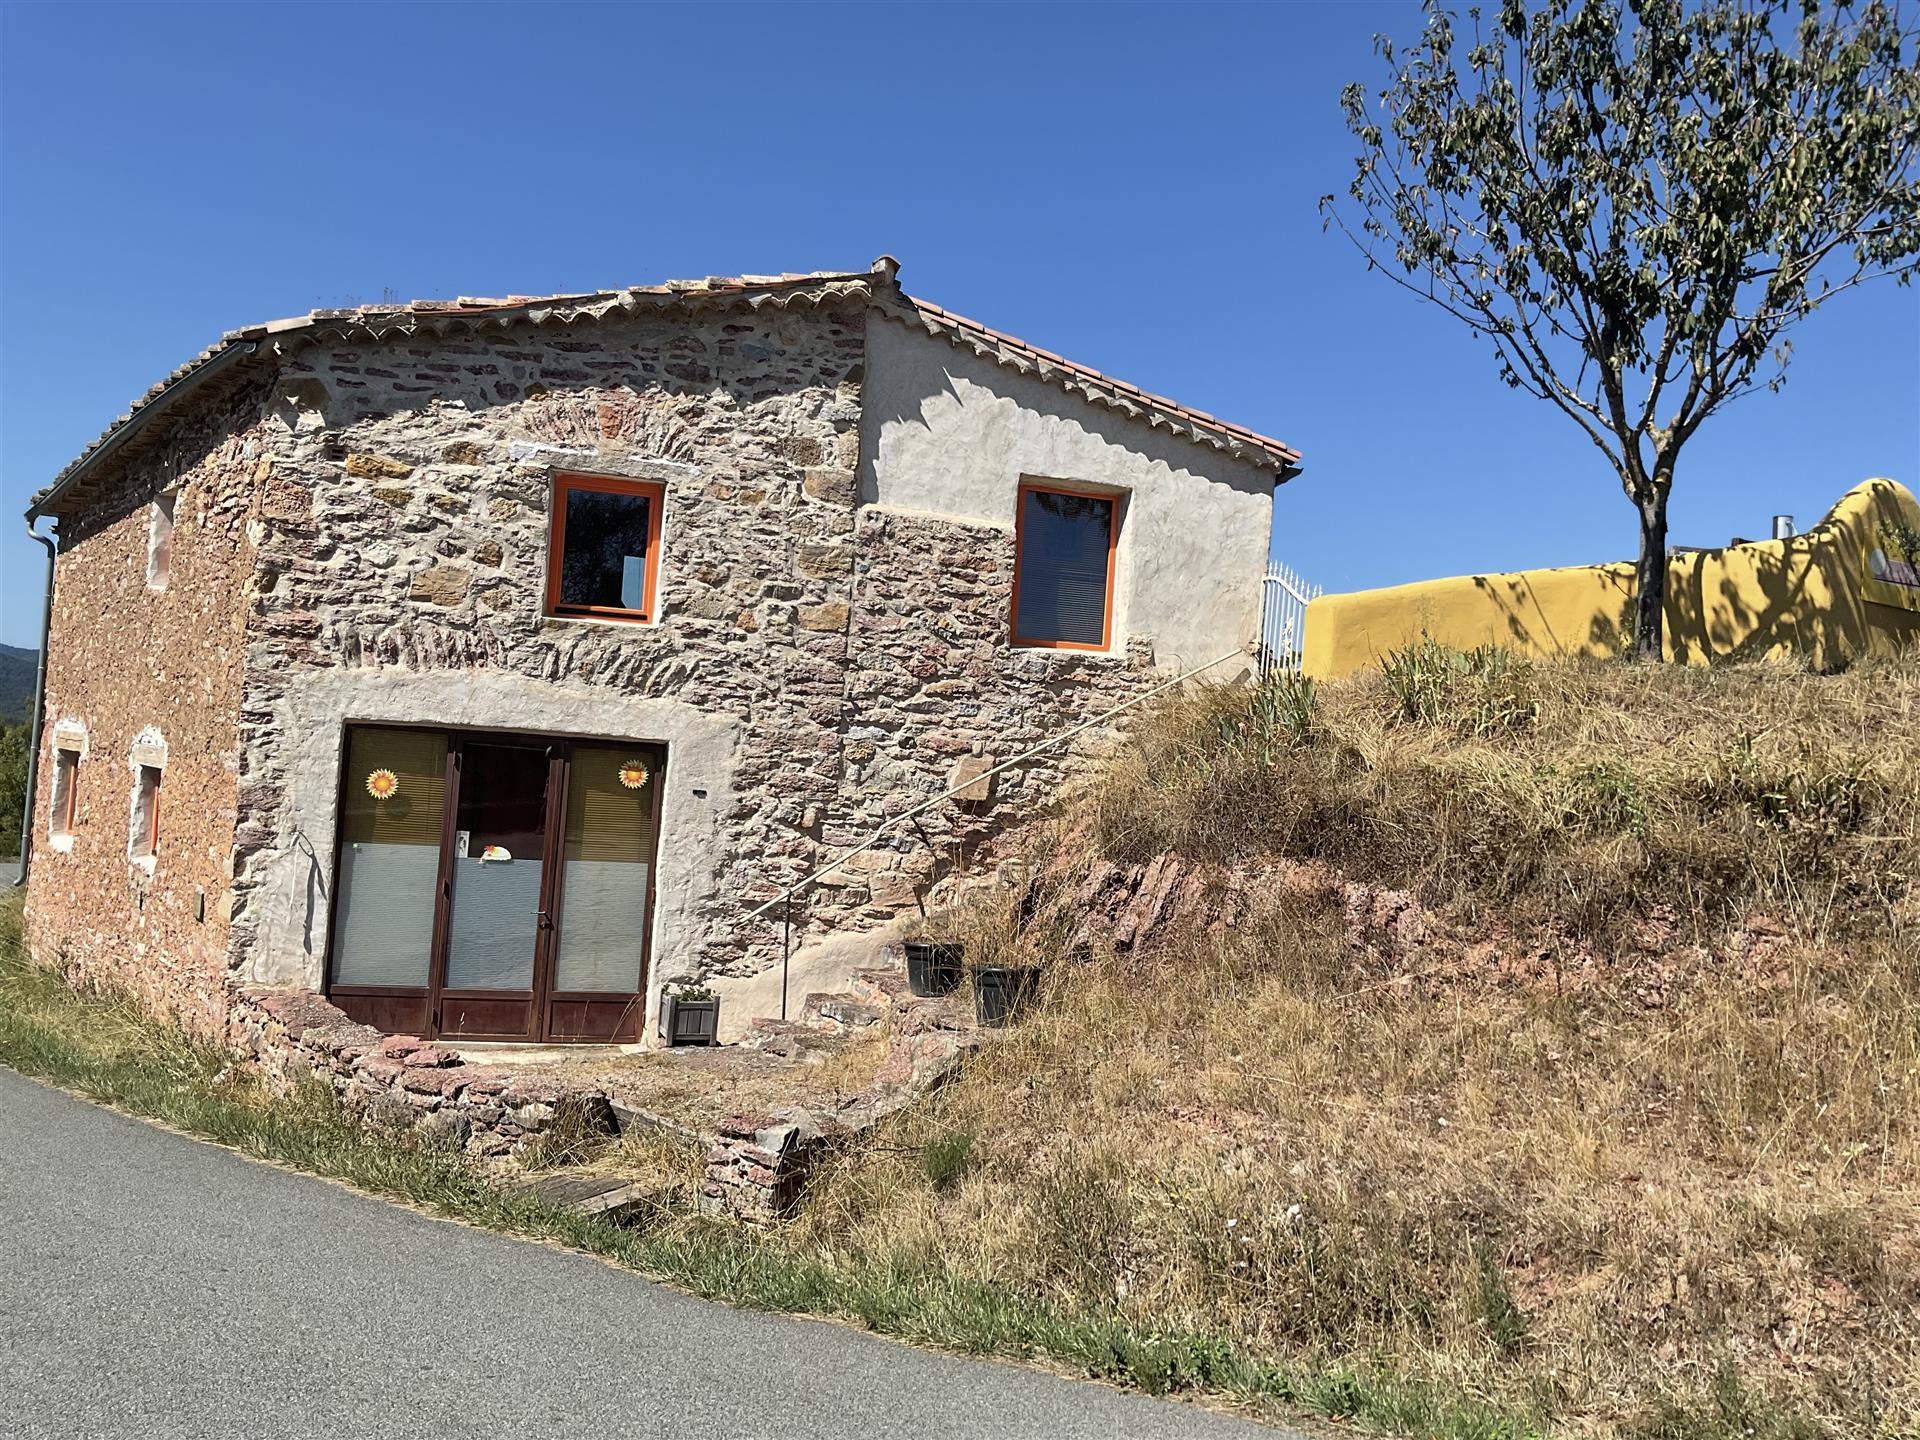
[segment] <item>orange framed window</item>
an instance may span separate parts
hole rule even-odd
[[[1015,570],[1012,603],[1012,641],[1017,645],[1101,651],[1110,647],[1117,547],[1123,495],[1037,483],[1021,483],[1018,495]]]
[[[559,475],[554,478],[546,607],[549,614],[637,622],[654,620],[666,487],[658,483],[580,475]]]

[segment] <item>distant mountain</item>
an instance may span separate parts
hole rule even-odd
[[[36,650],[0,645],[0,721],[18,722],[30,719],[34,695],[38,655]]]

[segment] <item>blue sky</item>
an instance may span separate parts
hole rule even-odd
[[[227,329],[320,306],[416,297],[577,291],[706,274],[861,268],[882,251],[899,256],[910,292],[1302,448],[1307,472],[1279,492],[1275,552],[1331,591],[1463,572],[1621,558],[1635,548],[1634,516],[1596,450],[1560,415],[1498,382],[1490,348],[1365,270],[1343,239],[1323,232],[1315,200],[1346,185],[1354,154],[1336,103],[1343,82],[1377,77],[1370,35],[1413,33],[1414,5],[713,7],[90,5],[7,5],[0,13],[0,510],[15,512],[138,394]],[[1848,485],[1870,475],[1920,476],[1920,291],[1885,285],[1846,297],[1800,330],[1785,392],[1744,401],[1703,431],[1683,459],[1673,506],[1673,540],[1700,545],[1761,533],[1776,510],[1813,522]],[[0,642],[37,644],[42,556],[15,521],[0,521]]]

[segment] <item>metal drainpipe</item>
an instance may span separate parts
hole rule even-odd
[[[57,548],[55,539],[37,532],[38,516],[29,516],[27,523],[27,533],[47,549],[46,576],[41,637],[37,661],[37,670],[26,778],[24,812],[21,818],[20,869],[16,884],[23,887],[27,882],[31,857],[38,774],[44,718],[45,690]]]

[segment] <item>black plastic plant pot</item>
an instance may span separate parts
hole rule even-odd
[[[977,1019],[981,1025],[1003,1026],[1022,1008],[1036,990],[1040,974],[1038,967],[980,967],[972,970]]]
[[[958,944],[908,940],[904,945],[910,991],[916,997],[929,997],[948,994],[958,988],[963,975],[964,946]]]
[[[717,1029],[720,999],[691,1000],[669,995],[663,999],[662,1029],[670,1047],[717,1044]]]

